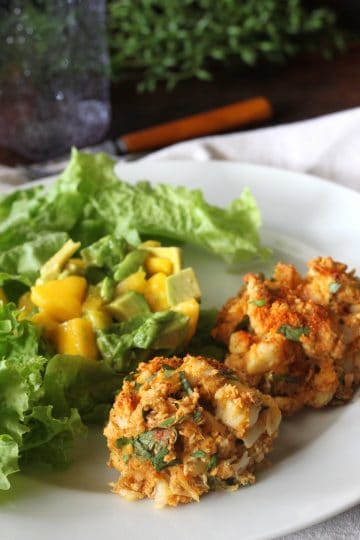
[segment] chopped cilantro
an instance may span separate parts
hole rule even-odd
[[[160,472],[166,468],[171,467],[175,465],[179,464],[182,462],[178,459],[174,459],[169,462],[164,462],[164,457],[169,453],[167,447],[166,449],[165,447],[160,449],[158,453],[153,457],[151,461],[157,472]]]
[[[184,391],[189,395],[192,395],[193,391],[191,386],[186,376],[185,372],[181,371],[179,371],[179,375],[181,383],[182,386]]]
[[[175,369],[172,367],[166,364],[162,364],[162,367],[164,371],[165,377],[168,378],[174,373]]]
[[[191,457],[196,458],[204,458],[206,457],[206,453],[201,450],[198,450],[194,451],[191,455]]]
[[[123,461],[126,465],[128,463],[130,456],[128,455],[123,455]]]
[[[141,388],[142,384],[137,382],[136,382],[134,387],[136,392]]]
[[[162,422],[161,421],[160,427],[162,428],[166,428],[171,426],[176,423],[176,418],[174,417],[170,417],[168,418]]]
[[[216,453],[211,456],[207,466],[207,471],[209,472],[216,467],[217,463],[218,465],[219,458],[217,453]]]
[[[137,456],[146,459],[151,459],[152,457],[152,455],[150,451],[146,449],[146,448],[138,438],[137,437],[134,441],[134,450]]]
[[[117,438],[116,445],[118,449],[122,448],[127,445],[129,444],[133,444],[135,439],[126,437],[122,437],[118,439]]]
[[[310,331],[309,327],[306,326],[296,327],[290,325],[284,324],[278,328],[277,332],[285,336],[287,340],[295,341],[299,341],[300,337],[303,335],[309,335]]]
[[[133,445],[135,453],[137,456],[150,461],[158,473],[165,468],[181,463],[177,458],[169,462],[165,462],[164,458],[169,452],[167,445],[168,445],[171,431],[177,436],[177,432],[175,429],[171,430],[157,428],[155,429],[143,432],[133,439]]]
[[[220,373],[228,379],[237,382],[241,382],[239,378],[240,377],[237,377],[235,372],[229,369],[222,369]]]
[[[262,307],[266,305],[267,304],[267,300],[265,299],[259,299],[257,300],[253,300],[249,302],[249,303],[254,305],[258,307]]]
[[[331,294],[335,294],[341,287],[341,284],[337,282],[331,282],[328,287]]]
[[[199,423],[202,419],[202,413],[200,409],[196,409],[193,413],[193,415],[192,416],[195,423]]]

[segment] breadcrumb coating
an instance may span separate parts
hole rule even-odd
[[[267,279],[263,276],[250,273],[244,276],[244,284],[237,296],[229,300],[222,309],[212,334],[215,339],[227,345],[229,352],[225,361],[226,365],[237,372],[242,381],[273,396],[284,413],[291,414],[306,406],[319,408],[329,404],[339,404],[351,399],[360,382],[360,281],[353,271],[347,271],[347,266],[328,257],[319,257],[308,263],[309,270],[304,279],[291,264],[277,263],[272,279]]]
[[[273,440],[277,434],[281,416],[279,408],[271,397],[245,385],[225,366],[217,361],[189,355],[182,359],[157,357],[148,363],[141,363],[129,381],[125,381],[111,411],[109,421],[104,431],[110,451],[109,465],[119,471],[120,477],[113,487],[113,491],[129,499],[153,498],[157,507],[198,501],[201,495],[216,489],[235,490],[241,486],[253,483],[257,466],[271,449]]]

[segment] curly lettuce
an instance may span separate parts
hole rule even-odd
[[[0,258],[2,252],[36,240],[39,234],[59,232],[66,233],[74,240],[81,241],[83,249],[107,234],[123,235],[129,243],[136,245],[142,236],[166,239],[171,243],[190,243],[220,257],[228,263],[235,263],[266,255],[269,251],[261,246],[259,235],[260,213],[255,200],[247,188],[225,209],[207,203],[201,191],[161,184],[153,185],[147,182],[140,182],[134,186],[118,179],[113,171],[115,162],[111,157],[105,154],[85,154],[74,149],[70,163],[59,179],[49,190],[39,187],[16,192],[0,199]]]

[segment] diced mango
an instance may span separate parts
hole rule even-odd
[[[106,311],[105,304],[103,300],[100,296],[90,293],[83,304],[82,308],[84,317],[90,321],[94,329],[103,329],[107,327],[111,324],[112,320],[111,315]]]
[[[161,245],[162,244],[158,241],[152,240],[149,240],[142,242],[139,246],[140,249],[150,247],[160,247]]]
[[[167,275],[171,275],[173,271],[173,263],[169,259],[160,257],[149,257],[145,263],[145,267],[148,274],[152,275],[161,272]]]
[[[199,303],[194,299],[190,299],[176,305],[176,306],[172,307],[172,310],[179,312],[189,317],[188,327],[185,342],[188,343],[195,333],[199,317]]]
[[[167,310],[169,307],[166,290],[166,274],[160,272],[155,274],[147,280],[145,289],[144,294],[145,298],[153,312]]]
[[[31,301],[31,295],[30,291],[28,291],[21,296],[18,301],[18,308],[21,310],[18,316],[18,320],[22,320],[26,319],[31,312],[35,306],[34,305]]]
[[[82,304],[86,293],[87,283],[85,278],[78,276],[70,276],[60,280],[52,280],[42,284],[34,286],[31,290],[31,300],[36,306],[45,311],[56,321],[61,322],[81,316],[82,308]]]
[[[57,349],[60,354],[79,355],[92,360],[96,359],[98,355],[95,333],[93,329],[90,321],[80,318],[74,318],[59,325],[58,328],[56,337]]]
[[[41,328],[42,332],[46,338],[52,341],[56,340],[58,326],[59,326],[58,322],[49,316],[49,314],[44,311],[40,311],[31,317],[31,321],[35,324]]]
[[[130,275],[119,283],[116,287],[116,296],[126,292],[132,291],[137,292],[143,295],[145,290],[146,284],[146,275],[144,271],[139,271]]]
[[[0,287],[0,299],[3,303],[7,303],[8,301],[8,300],[4,291],[2,287]]]

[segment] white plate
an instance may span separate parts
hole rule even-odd
[[[105,467],[107,453],[104,440],[95,433],[77,451],[77,458],[66,472],[30,472],[12,476],[13,490],[0,495],[1,537],[10,540],[83,540],[115,539],[138,540],[157,540],[170,538],[174,540],[234,540],[269,539],[302,528],[331,516],[360,501],[360,447],[359,396],[352,403],[342,408],[319,411],[306,411],[282,423],[280,436],[271,455],[272,467],[258,475],[258,483],[235,493],[215,493],[204,497],[199,504],[191,504],[174,509],[154,510],[151,501],[129,503],[110,493],[107,484],[115,475]],[[119,164],[116,171],[123,178],[130,181],[145,179],[202,188],[208,201],[222,206],[239,194],[243,186],[249,186],[258,201],[264,220],[263,240],[275,250],[274,259],[293,262],[303,269],[305,261],[317,255],[330,255],[360,270],[360,194],[309,176],[264,167],[222,162],[143,162]],[[221,262],[196,250],[188,249],[186,255],[199,274],[206,304],[219,306],[240,287],[240,275],[229,275]],[[247,265],[246,270],[271,270],[274,261],[265,265]]]

